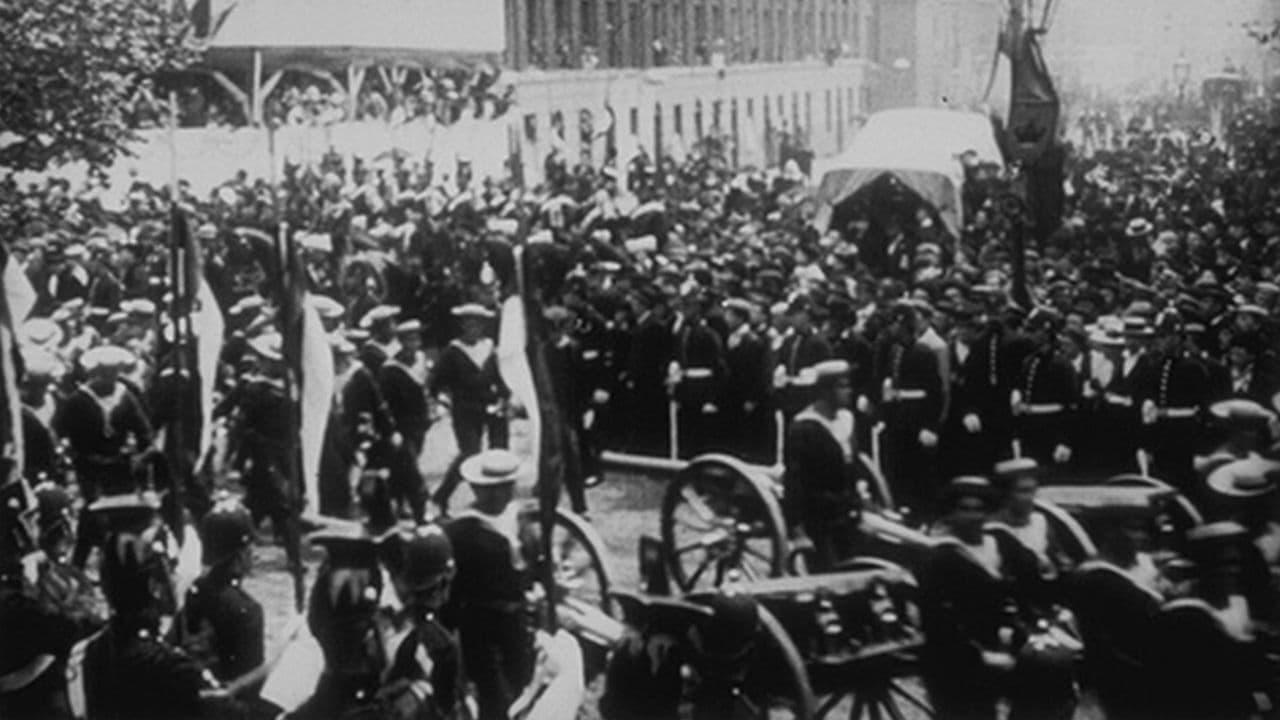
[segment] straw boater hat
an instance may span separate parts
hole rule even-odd
[[[1231,498],[1255,498],[1273,493],[1280,478],[1280,462],[1254,457],[1221,465],[1208,475],[1207,483],[1211,490],[1220,495]]]
[[[90,349],[81,356],[80,363],[87,372],[91,372],[101,369],[112,369],[119,370],[131,366],[135,361],[133,354],[123,348],[112,345],[105,345]]]
[[[278,361],[283,359],[282,349],[283,341],[282,337],[279,333],[273,332],[268,332],[259,335],[248,341],[248,343],[251,349],[257,354],[265,359]]]
[[[399,306],[383,305],[379,305],[368,311],[359,321],[359,327],[368,329],[378,322],[386,321],[395,318],[400,312]]]
[[[492,449],[473,456],[464,461],[460,468],[460,475],[472,486],[494,486],[509,483],[514,483],[523,465],[521,458],[508,450]]]
[[[451,313],[454,317],[463,318],[492,319],[495,315],[491,310],[477,303],[469,303],[453,307]]]

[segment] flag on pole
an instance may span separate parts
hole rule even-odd
[[[19,355],[15,328],[29,313],[34,303],[34,294],[24,274],[7,252],[6,248],[0,243],[0,263],[4,268],[5,289],[0,296],[0,458],[13,461],[10,477],[0,477],[0,488],[16,481],[24,483],[24,441],[22,429],[22,406],[18,390]],[[25,494],[29,495],[29,488],[25,488]]]
[[[306,273],[302,257],[291,237],[282,239],[282,266],[286,269],[284,292],[280,300],[281,326],[284,361],[292,379],[289,385],[294,403],[298,445],[294,448],[298,487],[293,490],[303,492],[306,513],[315,515],[319,512],[318,478],[321,453],[334,387],[334,375],[332,351],[314,302],[306,289]]]
[[[552,609],[547,620],[554,631],[555,615],[553,607],[556,597],[552,548],[552,536],[561,488],[576,459],[564,410],[559,405],[548,355],[553,349],[544,318],[541,297],[543,290],[556,281],[554,254],[563,250],[553,245],[534,245],[514,248],[512,264],[495,259],[493,264],[501,270],[509,267],[514,277],[509,278],[508,287],[515,292],[503,303],[497,353],[500,373],[516,399],[526,408],[531,424],[531,443],[536,459],[536,493],[539,503],[539,523],[541,532],[543,563],[541,581]]]
[[[301,467],[307,512],[313,515],[319,515],[319,492],[318,483],[325,432],[330,413],[335,384],[332,350],[312,295],[308,294],[305,302],[302,330],[300,389],[301,420],[300,425]]]

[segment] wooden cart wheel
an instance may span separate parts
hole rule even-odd
[[[563,508],[557,508],[551,546],[552,558],[557,586],[567,595],[608,613],[612,611],[613,601],[611,594],[613,573],[605,552],[605,544],[597,531],[579,515]],[[521,520],[525,528],[538,527],[538,510],[536,502],[530,502],[521,509]]]
[[[1049,525],[1058,539],[1062,542],[1064,551],[1070,558],[1073,563],[1077,564],[1097,555],[1097,550],[1088,533],[1077,519],[1057,505],[1047,500],[1037,499],[1034,506],[1046,516]]]
[[[1124,487],[1144,487],[1170,491],[1175,493],[1173,505],[1176,510],[1180,524],[1180,530],[1186,530],[1204,523],[1203,515],[1188,498],[1171,485],[1159,479],[1135,474],[1126,474],[1112,477],[1105,484]]]
[[[814,717],[817,706],[803,658],[783,626],[765,606],[759,605],[760,631],[757,646],[758,659],[744,684],[749,690],[747,700],[755,711],[752,716],[761,720],[788,718],[807,720]]]
[[[717,587],[733,573],[748,581],[783,574],[788,554],[786,531],[775,484],[759,471],[736,459],[725,455],[707,455],[696,458],[670,482],[663,498],[660,522],[664,553],[677,586],[684,592]]]

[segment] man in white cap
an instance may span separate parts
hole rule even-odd
[[[531,678],[535,662],[531,629],[525,607],[525,592],[528,588],[528,574],[522,554],[517,506],[512,504],[516,479],[522,467],[521,459],[509,451],[498,449],[477,454],[462,463],[460,473],[477,497],[471,509],[450,522],[445,529],[454,549],[457,571],[446,616],[454,619],[459,632],[463,662],[470,681],[475,684],[479,720],[507,720],[510,706]]]
[[[127,351],[115,346],[102,346],[86,352],[80,359],[87,378],[68,398],[55,422],[58,434],[67,441],[86,506],[100,495],[127,493],[136,489],[133,467],[134,455],[151,444],[152,429],[140,400],[120,380],[122,371],[131,364],[132,358]],[[83,566],[94,538],[91,533],[81,532],[73,559],[76,566]]]
[[[369,331],[370,337],[361,349],[360,354],[362,360],[373,372],[378,372],[387,359],[395,356],[400,350],[395,334],[396,320],[400,314],[400,307],[388,305],[380,305],[373,308],[360,319],[359,328]]]
[[[428,383],[429,393],[449,408],[455,436],[461,457],[470,457],[480,451],[487,432],[489,448],[505,448],[508,441],[506,402],[509,392],[499,374],[493,340],[486,336],[487,325],[495,314],[480,304],[466,304],[454,308],[452,313],[461,325],[461,335],[443,350]],[[456,482],[448,480],[435,493],[434,501],[445,511]]]
[[[403,322],[395,326],[399,351],[384,363],[378,375],[379,383],[396,428],[403,437],[403,446],[395,450],[390,460],[392,496],[409,503],[416,518],[422,519],[427,497],[424,482],[418,469],[417,462],[430,422],[426,389],[427,361],[422,350],[422,323],[416,319]]]
[[[23,348],[22,357],[25,370],[19,392],[22,405],[22,422],[24,449],[24,462],[23,473],[35,485],[42,476],[52,478],[58,466],[57,438],[52,428],[62,398],[54,390],[55,384],[61,377],[64,371],[57,357],[46,351],[33,348]]]
[[[852,514],[860,507],[854,491],[854,464],[856,455],[853,414],[850,410],[853,392],[849,364],[843,360],[827,360],[806,369],[804,380],[811,381],[813,400],[795,416],[788,430],[785,448],[784,507],[789,525],[797,535],[807,536],[814,546],[810,570],[824,572],[853,554],[850,542],[855,535]]]

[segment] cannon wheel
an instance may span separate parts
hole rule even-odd
[[[669,483],[663,499],[660,522],[664,553],[677,586],[685,593],[719,586],[731,572],[740,573],[745,580],[783,575],[788,553],[786,529],[774,482],[736,458],[717,454],[697,457]]]
[[[1097,555],[1097,549],[1087,532],[1077,519],[1057,505],[1047,500],[1036,499],[1035,507],[1046,516],[1049,525],[1058,539],[1064,544],[1063,549],[1076,564]]]
[[[557,585],[570,596],[609,613],[614,605],[611,593],[614,574],[604,551],[605,545],[598,532],[580,516],[563,508],[557,508],[551,545]],[[536,502],[530,502],[522,508],[521,517],[523,523],[537,527],[538,509]]]
[[[1198,526],[1204,523],[1203,516],[1190,500],[1174,487],[1159,479],[1135,474],[1126,474],[1113,477],[1107,480],[1106,484],[1124,487],[1144,487],[1165,490],[1175,493],[1174,504],[1187,528]]]
[[[764,720],[789,716],[801,720],[813,718],[817,705],[803,658],[783,626],[767,608],[760,604],[758,608],[760,624],[757,661],[748,673],[744,687],[748,689],[745,700],[751,705],[752,716]],[[753,694],[750,689],[756,689],[758,693]]]

